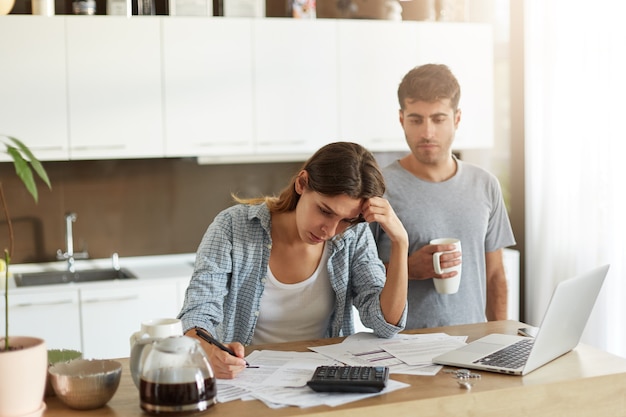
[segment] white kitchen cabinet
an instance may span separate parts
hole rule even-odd
[[[83,341],[83,356],[87,358],[107,358],[128,357],[130,353],[130,336],[140,329],[141,322],[148,319],[166,317],[175,317],[179,312],[176,299],[177,289],[176,282],[172,280],[152,280],[143,282],[129,283],[117,283],[106,287],[80,288]]]
[[[356,141],[375,151],[406,151],[406,146],[398,118],[397,87],[403,75],[413,67],[428,62],[447,63],[461,83],[461,122],[455,142],[456,150],[492,147],[494,118],[493,47],[491,28],[488,24],[324,19],[315,20],[133,16],[51,16],[0,16],[0,78],[0,132],[21,138],[43,160],[140,158],[201,156],[205,162],[260,160],[276,161],[307,157],[324,144],[338,140]]]
[[[250,19],[205,19],[178,17],[163,20],[163,83],[164,87],[166,156],[205,156],[218,158],[225,155],[253,154],[253,79],[252,56],[252,23]]]
[[[161,43],[160,20],[151,16],[129,18],[112,16],[65,16],[66,23],[70,150],[70,159],[94,159],[160,157],[164,155],[161,85]]]
[[[334,19],[322,20],[278,19],[254,19],[253,44],[255,77],[254,81],[255,105],[254,109],[256,153],[263,155],[300,154],[308,156],[323,144],[338,140],[337,65],[337,24]]]
[[[40,160],[51,160],[68,159],[67,99],[66,93],[65,36],[65,22],[64,18],[33,16],[0,16],[0,109],[0,133],[15,137],[26,143]],[[8,155],[0,154],[0,162],[9,160]]]
[[[374,151],[407,151],[403,130],[399,122],[397,90],[403,76],[413,67],[428,63],[439,63],[448,65],[459,81],[461,88],[461,102],[462,118],[454,144],[454,149],[489,148],[493,142],[493,44],[490,26],[479,24],[374,21],[359,21],[341,20],[339,24],[339,74],[340,130],[342,138],[356,140]]]
[[[13,292],[9,293],[9,313],[10,325],[9,329],[10,335],[39,337],[44,339],[48,349],[71,349],[81,351],[81,336],[79,302],[78,289],[69,290],[36,292],[18,294]],[[3,298],[2,305],[2,311],[0,315],[3,324],[5,319]]]
[[[417,44],[418,24],[413,22],[377,21],[361,21],[341,20],[338,27],[339,69],[340,136],[343,139],[358,142],[373,151],[406,151],[406,145],[402,129],[399,122],[397,88],[404,74],[417,64],[418,49]]]
[[[417,65],[431,62],[446,64],[456,76],[461,86],[461,96],[459,106],[461,110],[461,119],[453,147],[457,149],[485,149],[493,146],[494,138],[494,78],[493,37],[491,26],[487,24],[461,23],[438,24],[433,22],[424,22],[417,25]]]

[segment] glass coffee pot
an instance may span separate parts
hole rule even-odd
[[[190,414],[203,411],[215,404],[217,391],[215,376],[206,354],[197,340],[186,336],[173,336],[162,339],[143,339],[134,345],[131,354],[131,373],[140,393],[140,407],[149,414]]]

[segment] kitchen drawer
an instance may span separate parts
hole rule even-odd
[[[44,338],[48,349],[68,349],[81,350],[81,340],[79,294],[77,289],[67,290],[42,293],[18,294],[9,294],[9,312],[10,325],[9,329],[10,335],[30,336]],[[4,324],[5,318],[4,307],[0,316]]]
[[[177,289],[176,281],[171,280],[152,280],[131,284],[125,283],[116,285],[109,288],[81,288],[80,292],[83,333],[83,356],[87,358],[111,358],[128,357],[130,353],[130,344],[129,339],[132,334],[140,329],[140,324],[143,320],[162,317],[174,317],[178,314]]]

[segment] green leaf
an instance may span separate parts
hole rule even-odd
[[[18,147],[22,154],[26,155],[32,167],[46,185],[51,189],[51,184],[46,172],[40,162],[26,145],[18,139],[10,136],[7,138],[12,141]]]
[[[16,173],[20,179],[21,179],[28,191],[33,197],[36,203],[38,201],[38,193],[34,178],[30,167],[28,163],[22,156],[18,149],[12,146],[7,145],[7,153],[12,157],[16,171]]]

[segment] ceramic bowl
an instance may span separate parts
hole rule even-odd
[[[77,359],[82,357],[82,353],[78,351],[74,350],[62,349],[48,349],[48,360],[49,366],[61,362],[66,362],[72,360]],[[51,383],[50,374],[48,373],[46,380],[45,397],[55,396],[54,390]]]
[[[67,362],[54,363],[48,370],[53,389],[57,397],[65,404],[71,408],[84,410],[102,407],[113,397],[120,383],[122,368],[121,363],[111,360],[87,359],[77,359]]]

